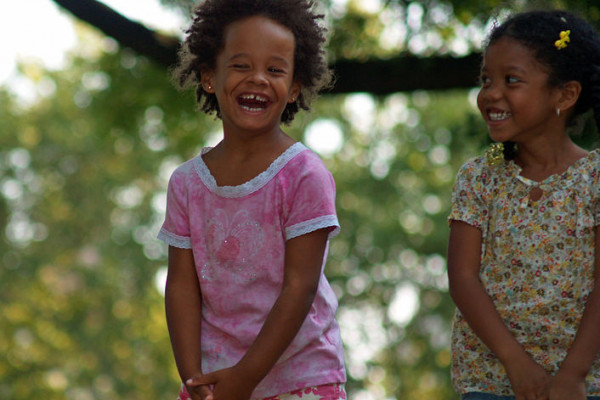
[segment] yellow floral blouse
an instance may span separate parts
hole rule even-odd
[[[594,227],[600,224],[600,152],[596,149],[569,167],[564,173],[554,175],[539,183],[520,176],[520,167],[510,160],[494,166],[487,165],[485,157],[477,157],[464,164],[457,175],[452,198],[452,208],[449,219],[463,221],[480,229],[483,236],[480,278],[506,325],[531,356],[548,371],[555,373],[574,339],[589,294],[593,288],[594,250]],[[454,320],[452,339],[452,378],[457,393],[484,392],[500,395],[514,395],[511,386],[499,359],[477,338],[457,309]],[[600,395],[600,358],[597,358],[587,379],[589,395]],[[542,198],[533,202],[529,197],[529,191],[538,186],[543,192]]]

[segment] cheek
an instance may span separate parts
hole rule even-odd
[[[476,100],[477,106],[481,114],[482,113],[483,115],[484,111],[483,98],[482,90],[480,90],[477,95]]]

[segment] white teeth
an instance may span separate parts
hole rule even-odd
[[[241,99],[251,100],[255,100],[265,102],[269,100],[265,97],[259,95],[251,94],[246,94],[239,97],[243,98]]]
[[[509,112],[492,112],[488,113],[488,115],[491,121],[498,121],[503,120],[509,118],[512,114]]]
[[[245,106],[242,106],[242,108],[244,108],[246,110],[253,112],[261,111],[263,109],[261,108],[253,108]]]

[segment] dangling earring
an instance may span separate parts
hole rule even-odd
[[[561,112],[560,108],[557,108],[556,111],[557,116],[560,116],[560,110]]]

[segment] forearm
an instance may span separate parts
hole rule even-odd
[[[187,249],[181,249],[169,247],[169,267],[165,291],[165,309],[168,329],[174,356],[179,373],[183,381],[201,373],[201,331],[202,299],[194,262],[192,251]]]
[[[479,277],[481,265],[481,253],[482,235],[480,230],[466,223],[459,221],[453,221],[451,225],[448,250],[448,273],[450,293],[455,303],[469,325],[475,333],[501,361],[505,366],[512,360],[519,360],[526,356],[525,351],[505,325],[491,298],[487,293]]]
[[[593,362],[597,358],[600,351],[600,288],[597,284],[594,289],[589,295],[577,334],[565,360],[562,363],[559,371],[571,373],[581,378],[585,378]]]
[[[269,313],[257,337],[237,366],[245,373],[250,373],[249,379],[253,380],[256,384],[265,377],[294,339],[311,308],[315,295],[318,289],[323,259],[327,238],[327,229],[323,229],[289,240],[286,245],[284,276],[282,288],[276,301]]]
[[[200,339],[201,331],[201,304],[198,300],[181,290],[176,290],[167,286],[165,293],[165,305],[170,339],[176,363],[181,379],[184,381],[191,377],[201,374],[201,343]]]
[[[451,279],[450,292],[455,303],[463,316],[473,331],[500,360],[504,364],[517,360],[526,355],[525,351],[504,323],[493,302],[485,290],[482,284],[476,276],[462,276]]]

